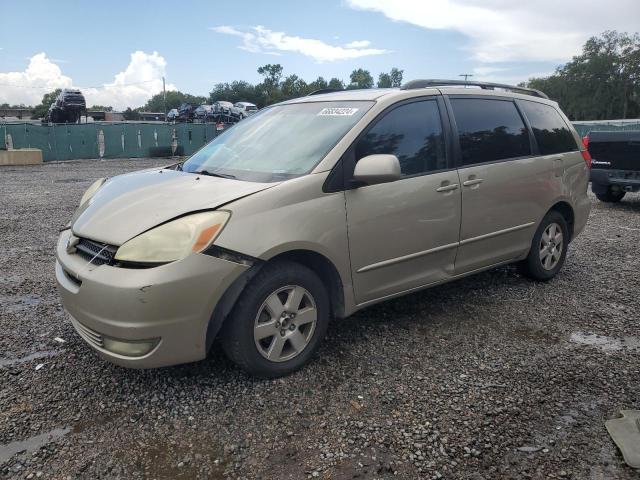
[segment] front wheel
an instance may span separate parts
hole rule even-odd
[[[625,195],[626,191],[619,190],[613,191],[610,186],[604,193],[597,193],[595,194],[598,199],[603,202],[612,203],[616,203],[622,200]]]
[[[267,265],[253,278],[242,293],[223,327],[221,338],[224,351],[231,360],[252,375],[265,378],[273,378],[289,374],[305,365],[316,351],[325,335],[329,319],[329,299],[322,281],[312,270],[302,265],[287,261],[279,261]]]
[[[523,274],[535,280],[542,281],[547,281],[555,277],[564,264],[567,252],[569,241],[569,236],[568,227],[565,219],[559,212],[552,210],[544,217],[537,230],[533,238],[531,248],[527,257],[521,264],[521,270]]]

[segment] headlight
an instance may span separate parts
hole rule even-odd
[[[89,187],[81,198],[79,206],[83,205],[91,199],[102,185],[106,182],[106,178],[101,178],[97,180]]]
[[[150,230],[124,243],[116,252],[115,259],[122,261],[149,263],[166,263],[184,258],[193,252],[200,252],[209,247],[222,230],[230,215],[227,211],[215,211],[192,214],[166,223]]]

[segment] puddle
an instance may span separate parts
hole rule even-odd
[[[14,313],[36,307],[42,303],[42,299],[35,295],[26,295],[16,296],[0,295],[0,301],[6,313]]]
[[[624,350],[640,351],[640,338],[628,336],[621,338],[617,338],[581,332],[573,332],[570,337],[570,341],[578,344],[592,346],[606,352],[614,352]]]
[[[25,363],[33,360],[52,357],[55,356],[60,355],[63,351],[55,350],[47,350],[33,353],[24,357],[19,358],[15,359],[6,359],[0,358],[0,367],[17,365],[18,364]]]
[[[50,443],[64,436],[70,432],[70,428],[58,428],[48,432],[32,437],[22,441],[18,441],[3,445],[0,445],[0,464],[5,462],[17,454],[24,451],[28,453],[33,452]]]
[[[65,179],[59,179],[54,181],[54,183],[80,183],[86,181],[86,180],[78,178],[69,178]]]

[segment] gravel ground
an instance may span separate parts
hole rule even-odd
[[[630,195],[618,206],[595,202],[586,231],[572,243],[565,267],[554,281],[543,285],[526,280],[509,266],[369,308],[330,326],[327,338],[313,364],[288,378],[259,382],[241,373],[217,351],[200,363],[151,371],[126,370],[101,361],[75,333],[58,300],[54,278],[54,247],[59,230],[69,220],[81,195],[93,179],[166,163],[162,160],[90,161],[0,168],[0,478],[315,478],[334,479],[369,478],[515,478],[638,479],[638,473],[625,465],[603,425],[621,409],[640,408],[639,260],[640,228],[640,195]]]

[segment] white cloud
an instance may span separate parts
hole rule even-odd
[[[632,32],[637,30],[640,13],[640,0],[615,0],[586,2],[582,0],[538,0],[534,2],[506,0],[432,0],[428,2],[411,0],[347,0],[348,5],[357,9],[376,11],[395,21],[407,22],[427,29],[450,30],[458,32],[470,38],[468,48],[476,60],[482,62],[525,61],[566,61],[580,52],[582,44],[590,36],[609,29]]]
[[[38,53],[31,58],[25,72],[0,72],[0,103],[35,105],[40,103],[43,95],[57,88],[80,88],[84,95],[88,106],[97,105],[113,106],[115,110],[143,105],[153,95],[162,91],[162,77],[166,72],[166,60],[156,52],[149,54],[141,51],[137,51],[131,54],[130,62],[125,70],[115,75],[112,83],[105,84],[101,87],[84,87],[75,85],[70,77],[63,75],[61,68],[44,53]],[[167,90],[175,90],[175,85],[167,84]]]
[[[244,32],[233,27],[224,25],[211,28],[214,32],[236,36],[242,39],[242,44],[237,47],[250,52],[279,55],[283,52],[296,52],[312,58],[318,63],[357,58],[388,53],[385,49],[368,48],[371,42],[365,40],[353,42],[344,46],[338,46],[330,45],[320,40],[287,35],[283,32],[273,31],[262,26],[254,26]]]
[[[54,63],[43,52],[34,55],[30,60],[26,70],[21,72],[0,72],[0,103],[34,105],[39,104],[44,94],[57,88],[65,88],[73,86],[71,78],[63,75],[61,69]]]
[[[128,107],[135,107],[143,105],[152,96],[162,91],[162,78],[166,73],[166,60],[155,51],[151,55],[141,51],[132,52],[130,62],[125,70],[115,75],[114,81],[99,88],[90,88],[82,89],[88,105],[102,105],[113,106],[116,110]],[[167,84],[166,90],[176,90],[175,85]]]
[[[509,68],[489,66],[483,66],[481,67],[477,67],[473,68],[473,73],[474,77],[485,77],[496,73],[503,72],[510,70]]]
[[[353,41],[349,43],[346,44],[345,47],[350,48],[365,48],[369,46],[370,46],[371,42],[367,40],[360,40],[358,41]]]

